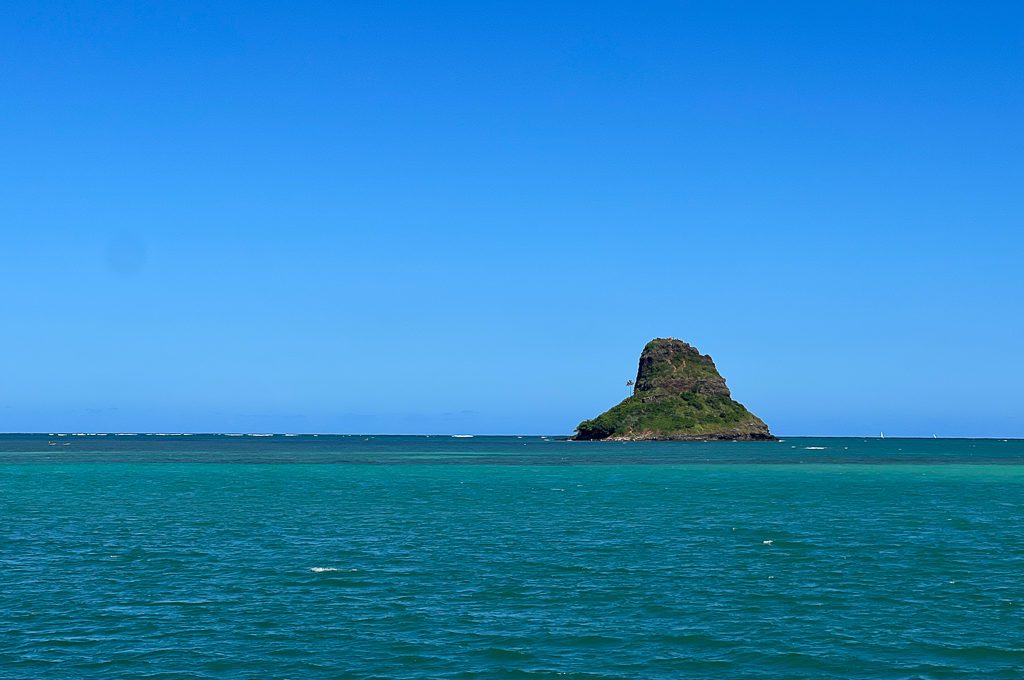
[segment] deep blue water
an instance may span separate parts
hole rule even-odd
[[[0,435],[0,677],[316,678],[567,678],[1024,678],[1024,442],[1017,440],[790,439],[777,443],[576,443],[537,438],[359,437],[90,436]]]

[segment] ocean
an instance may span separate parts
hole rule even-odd
[[[537,437],[231,436],[0,435],[0,678],[1024,678],[1024,440],[796,439],[767,443],[577,443]]]

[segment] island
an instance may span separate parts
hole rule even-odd
[[[695,347],[675,338],[658,338],[649,342],[642,351],[632,395],[597,417],[580,422],[572,439],[579,441],[605,440],[612,441],[669,440],[682,441],[726,440],[731,441],[775,440],[764,422],[731,397],[730,391],[710,356],[701,354]]]

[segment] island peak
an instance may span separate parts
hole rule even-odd
[[[633,395],[595,418],[581,422],[573,439],[581,440],[774,440],[766,424],[733,399],[724,379],[718,371],[711,357],[684,341],[672,338],[657,338],[647,343],[640,356]]]

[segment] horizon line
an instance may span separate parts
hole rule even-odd
[[[149,436],[168,437],[191,436],[306,437],[447,437],[451,438],[480,437],[534,437],[538,438],[571,437],[573,433],[551,433],[547,434],[444,432],[419,433],[341,432],[219,432],[207,431],[185,432],[157,432],[149,431],[127,432],[46,432],[13,431],[0,433],[0,437],[11,436],[113,436]],[[875,435],[827,435],[805,434],[778,434],[775,441],[786,439],[873,439],[884,440],[888,439],[959,440],[1024,440],[1024,436],[959,436],[897,435],[882,437]],[[703,443],[711,440],[694,440],[681,443]]]

